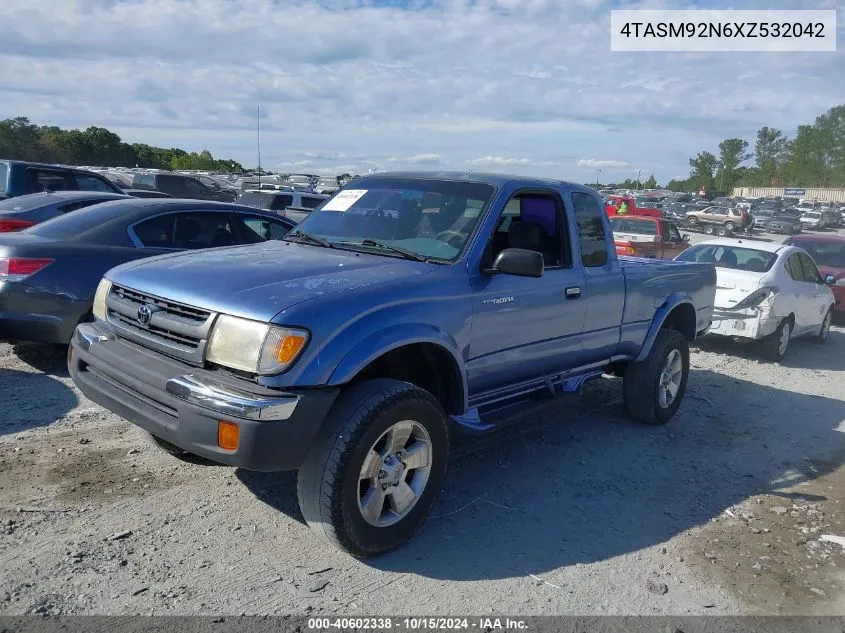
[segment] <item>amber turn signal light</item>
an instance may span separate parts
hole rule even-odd
[[[306,337],[299,335],[288,335],[281,340],[276,351],[276,360],[282,365],[286,365],[294,359],[306,341]]]
[[[218,446],[223,449],[228,450],[237,450],[239,443],[239,428],[237,424],[227,421],[218,421]]]

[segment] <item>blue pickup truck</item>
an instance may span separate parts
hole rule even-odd
[[[514,419],[513,412],[562,393],[578,392],[586,381],[606,375],[622,377],[625,407],[632,418],[648,424],[665,424],[676,412],[684,395],[689,369],[689,342],[709,328],[717,279],[712,265],[618,257],[601,198],[592,188],[560,181],[484,174],[395,172],[363,176],[334,194],[281,241],[168,255],[121,265],[108,272],[95,293],[94,322],[78,325],[67,357],[75,385],[90,399],[146,430],[163,449],[257,471],[298,470],[298,497],[305,520],[333,544],[359,558],[392,549],[407,540],[423,522],[441,487],[454,431],[481,433]]]

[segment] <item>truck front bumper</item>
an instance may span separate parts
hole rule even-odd
[[[73,381],[87,398],[162,439],[184,450],[220,463],[257,471],[277,471],[298,469],[339,391],[335,388],[298,389],[283,392],[259,386],[223,373],[196,368],[158,354],[120,338],[93,322],[77,326],[68,353],[68,368]],[[233,422],[239,427],[238,449],[228,451],[218,446],[218,425],[220,421]]]
[[[751,339],[755,340],[764,338],[774,333],[778,326],[781,319],[775,316],[769,307],[763,308],[756,307],[740,310],[721,309],[717,307],[714,310],[709,334]]]

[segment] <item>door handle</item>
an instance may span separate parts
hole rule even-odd
[[[581,296],[581,287],[568,287],[565,291],[566,299],[575,299]]]

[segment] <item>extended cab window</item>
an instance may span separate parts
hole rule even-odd
[[[265,196],[268,198],[268,202],[267,206],[263,206],[260,208],[276,211],[284,210],[293,204],[293,197],[287,193],[283,195],[279,195]]]
[[[311,196],[301,196],[301,204],[303,208],[313,209],[320,205],[324,199]]]
[[[582,263],[585,267],[597,267],[604,266],[608,260],[604,222],[603,220],[604,212],[591,195],[577,192],[571,194],[578,234],[579,244]]]

